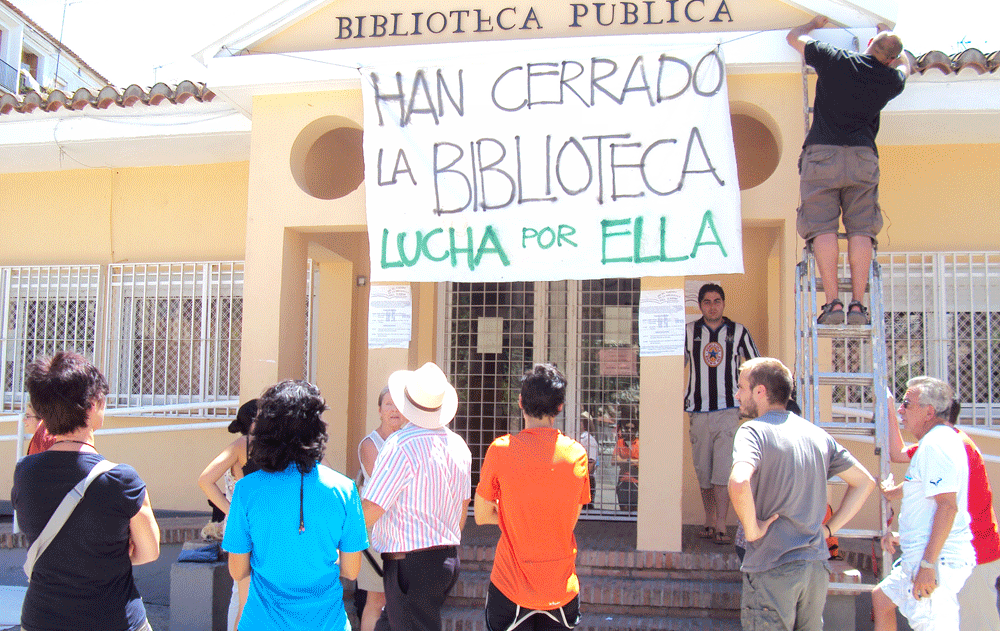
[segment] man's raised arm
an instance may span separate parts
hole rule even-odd
[[[899,70],[903,73],[904,79],[908,78],[914,72],[908,55],[904,50],[897,58],[890,62],[889,66]]]
[[[821,28],[827,24],[829,20],[824,16],[817,16],[805,24],[794,28],[787,34],[786,39],[789,45],[796,49],[800,54],[804,54],[805,47],[806,43],[814,39],[808,34],[817,28]]]

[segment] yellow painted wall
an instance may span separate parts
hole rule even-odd
[[[967,145],[901,146],[880,147],[880,204],[886,216],[883,230],[879,237],[880,251],[968,251],[1000,249],[1000,181],[993,167],[1000,158],[1000,144],[971,144]]]
[[[678,509],[687,502],[679,485],[669,482],[678,480],[688,463],[681,458],[684,447],[676,438],[686,423],[683,405],[679,405],[676,389],[664,385],[682,383],[684,378],[684,359],[682,355],[640,358],[640,394],[639,417],[656,420],[642,424],[642,442],[643,448],[639,478],[639,501],[637,523],[637,550],[681,550],[681,521],[677,520]],[[682,289],[684,278],[643,278],[640,285],[643,291]]]
[[[242,356],[246,358],[241,375],[241,393],[255,393],[283,378],[302,377],[301,342],[305,334],[305,268],[309,235],[315,233],[364,230],[364,184],[347,196],[333,200],[323,200],[310,196],[296,185],[291,166],[293,147],[298,136],[311,125],[362,125],[360,90],[256,97],[254,103],[246,242],[253,244],[245,255],[245,302]]]
[[[324,392],[331,409],[324,415],[332,434],[326,460],[333,468],[350,473],[356,470],[356,445],[364,435],[371,411],[367,351],[367,286],[358,287],[356,277],[369,275],[363,184],[339,199],[318,199],[299,186],[294,175],[315,139],[336,128],[360,129],[363,123],[360,90],[255,97],[246,242],[254,245],[246,251],[241,388],[245,398],[282,379],[303,377],[302,346],[305,335],[305,265],[311,247],[319,246],[336,256],[338,263],[329,262],[320,285],[318,331],[333,344],[320,347],[314,379]],[[325,167],[335,172],[356,169],[361,165],[330,163]]]
[[[242,260],[245,248],[248,163],[229,163],[193,166],[79,170],[32,173],[0,174],[0,231],[4,235],[0,258],[0,265],[73,264],[231,260]]]
[[[204,495],[198,486],[197,479],[204,467],[222,451],[235,437],[224,428],[167,433],[145,433],[130,435],[98,435],[95,439],[98,450],[111,461],[131,464],[146,483],[154,509],[210,511]],[[157,418],[122,418],[106,417],[104,428],[109,429],[127,427],[147,427],[228,419],[188,419],[182,420]],[[7,496],[15,462],[15,442],[2,442],[0,446],[0,487]],[[4,423],[2,433],[14,433],[16,423]]]

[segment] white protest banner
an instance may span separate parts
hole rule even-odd
[[[504,281],[742,273],[740,197],[723,60],[719,48],[646,48],[578,51],[487,61],[459,58],[434,67],[397,64],[363,69],[365,179],[372,281]]]

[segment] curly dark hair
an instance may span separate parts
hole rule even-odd
[[[60,351],[50,357],[36,358],[26,369],[25,387],[29,394],[32,407],[37,415],[44,420],[47,431],[53,435],[64,435],[86,426],[88,415],[93,406],[102,404],[109,390],[106,379],[95,365],[80,354],[67,351]]]
[[[250,457],[262,470],[270,472],[284,471],[293,461],[301,473],[308,473],[324,455],[328,437],[325,423],[320,416],[328,408],[318,388],[313,384],[300,380],[285,380],[265,391],[258,399],[258,411],[251,435],[253,439]]]
[[[525,372],[521,378],[521,402],[522,408],[527,415],[534,418],[553,417],[559,413],[560,407],[565,402],[567,382],[562,373],[552,364],[537,364],[530,370]]]

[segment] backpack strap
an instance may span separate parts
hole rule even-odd
[[[30,580],[36,562],[62,528],[76,507],[82,499],[89,485],[98,477],[118,465],[108,460],[102,460],[93,467],[86,477],[80,480],[64,497],[37,538],[28,549],[26,561],[23,566],[25,573]]]

